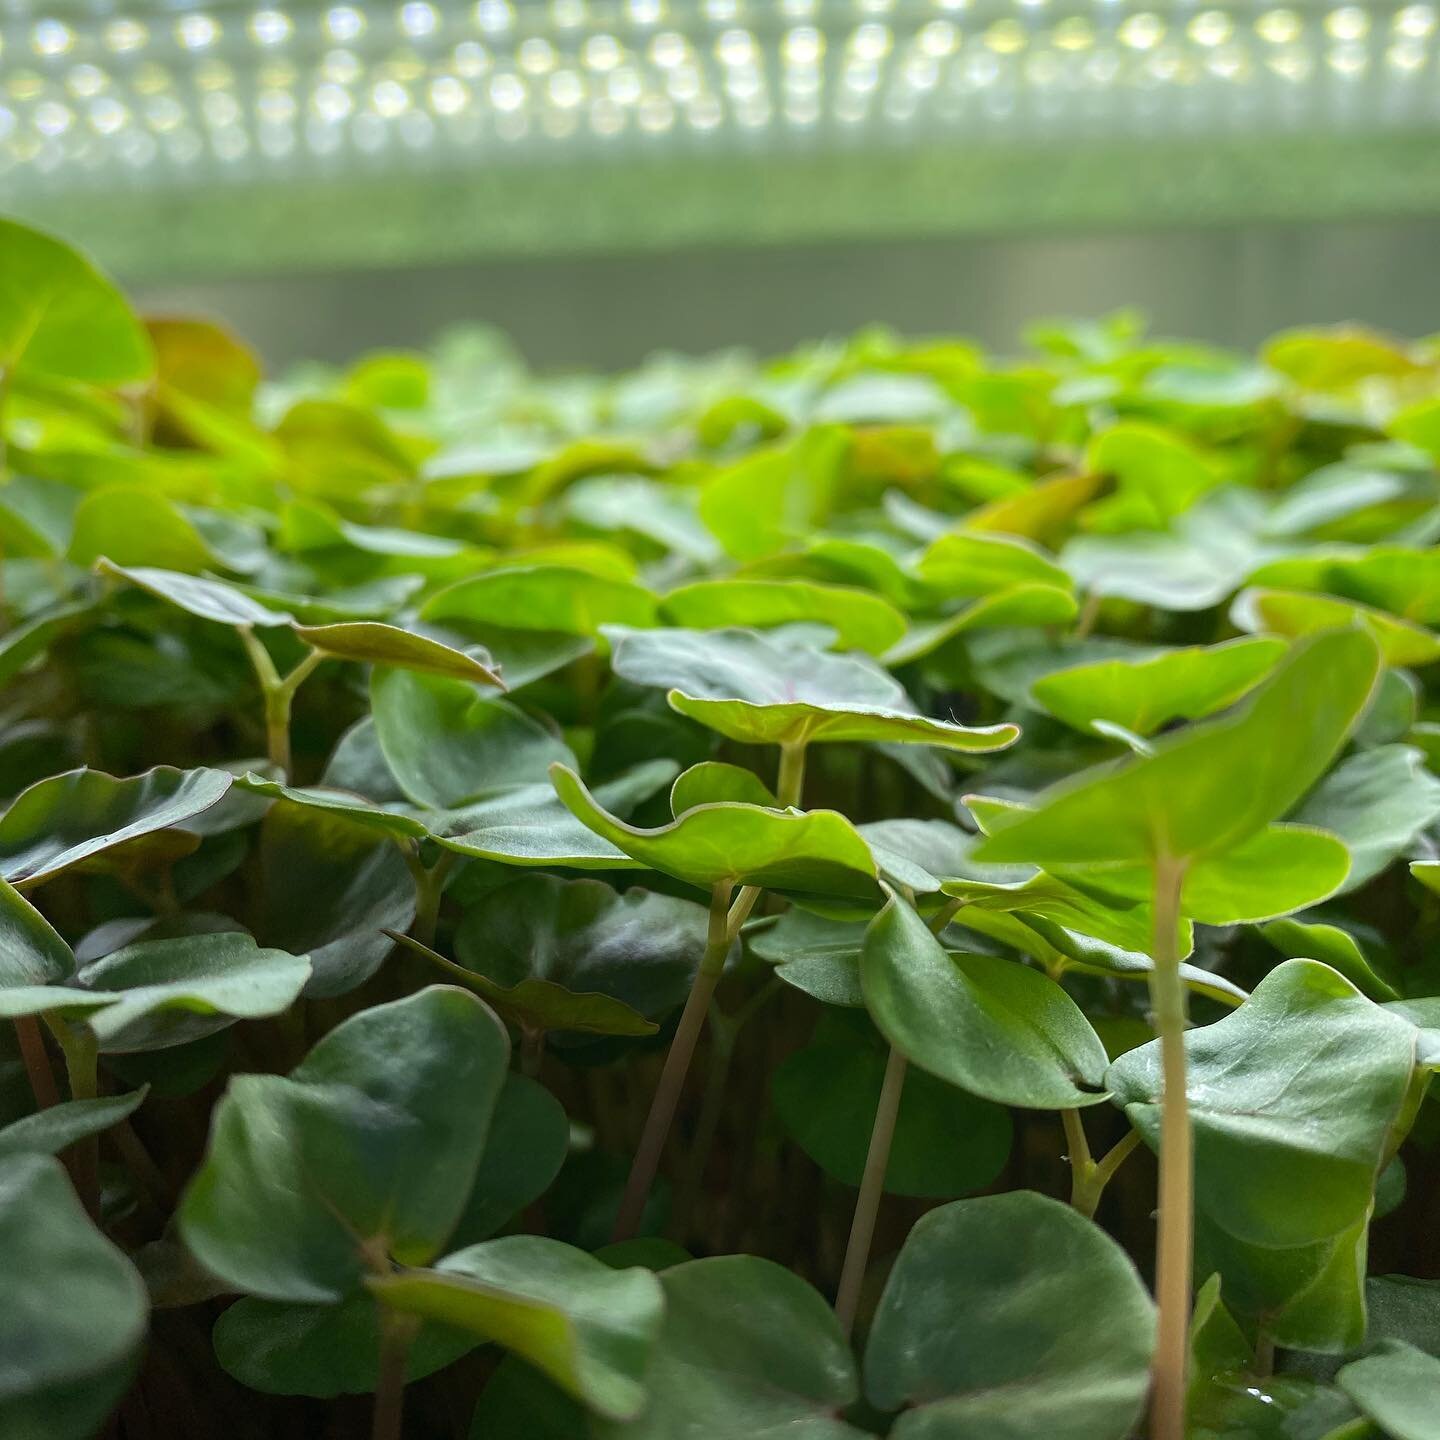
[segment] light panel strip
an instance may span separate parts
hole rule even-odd
[[[704,153],[784,146],[836,148],[1001,141],[1067,146],[1121,137],[1440,130],[1440,87],[1435,83],[1437,11],[1430,3],[1316,7],[1136,6],[1121,0],[771,0],[557,0],[341,4],[324,7],[67,8],[6,0],[0,7],[0,175],[9,195],[372,172],[530,164],[548,157],[641,156],[659,146]]]

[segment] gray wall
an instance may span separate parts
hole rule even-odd
[[[214,280],[204,284],[140,287],[140,300],[150,308],[200,311],[228,320],[276,367],[304,357],[343,359],[369,347],[417,345],[455,321],[487,320],[510,332],[537,367],[612,367],[632,364],[657,347],[699,351],[738,343],[769,351],[878,320],[912,333],[959,331],[1006,348],[1029,319],[1054,313],[1093,314],[1122,305],[1139,305],[1165,333],[1249,347],[1276,329],[1302,323],[1356,320],[1415,336],[1440,328],[1440,220],[984,238],[779,249],[689,251],[660,255],[493,261],[473,266]]]

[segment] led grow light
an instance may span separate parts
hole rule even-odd
[[[705,151],[772,146],[897,146],[943,139],[1066,142],[1130,135],[1388,130],[1440,124],[1436,87],[1428,82],[1438,22],[1432,5],[1301,7],[1136,7],[1117,0],[776,0],[498,0],[256,8],[226,3],[176,10],[148,4],[102,10],[10,1],[0,13],[0,169],[9,196],[123,185],[127,176],[153,184],[403,166],[461,170],[667,144]]]

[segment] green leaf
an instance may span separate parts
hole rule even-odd
[[[886,1048],[839,1019],[839,1011],[824,1014],[810,1044],[786,1058],[772,1078],[772,1096],[778,1118],[791,1138],[831,1177],[853,1188],[861,1183],[886,1065]],[[1000,1173],[1009,1155],[1013,1131],[1008,1113],[1001,1107],[973,1097],[915,1068],[905,1078],[884,1184],[885,1193],[947,1199],[989,1187]]]
[[[146,1098],[148,1086],[126,1094],[93,1099],[66,1101],[38,1111],[0,1128],[0,1160],[22,1153],[56,1155],[80,1139],[98,1134],[132,1114]]]
[[[408,931],[415,915],[417,887],[397,845],[388,837],[359,825],[346,816],[282,799],[271,805],[258,833],[259,905],[254,924],[260,943],[309,957],[312,971],[304,993],[312,999],[346,994],[374,974],[392,948],[383,931]]]
[[[800,622],[827,624],[836,631],[839,648],[881,654],[905,634],[906,619],[891,603],[870,591],[845,586],[817,584],[799,580],[732,578],[693,582],[669,592],[661,601],[661,615],[676,626],[699,630],[733,627],[766,628]]]
[[[558,866],[604,870],[634,868],[636,863],[600,835],[583,817],[577,819],[548,781],[506,789],[482,801],[433,817],[432,837],[439,845],[462,854],[518,865]],[[593,799],[610,813],[624,814],[665,787],[675,777],[678,767],[672,760],[656,759],[639,764],[594,789]]]
[[[1336,925],[1286,918],[1271,921],[1261,927],[1261,934],[1288,958],[1308,958],[1318,960],[1336,970],[1371,1000],[1392,1001],[1400,998],[1396,991],[1376,973],[1354,936]]]
[[[1365,708],[1378,677],[1380,656],[1374,641],[1358,630],[1330,632],[1298,644],[1240,710],[1157,744],[1154,755],[1088,771],[1039,795],[1034,812],[1022,813],[979,844],[972,857],[979,862],[1029,862],[1051,867],[1069,865],[1148,864],[1160,856],[1195,862],[1233,849],[1287,812],[1322,774]]]
[[[97,770],[77,769],[39,782],[21,793],[0,818],[0,874],[13,885],[31,887],[48,880],[72,866],[91,861],[102,853],[188,821],[219,801],[233,782],[230,774],[214,769],[179,770],[168,766],[158,766],[140,775],[121,780]]]
[[[1407,1000],[1386,1001],[1383,1006],[1387,1011],[1400,1016],[1415,1026],[1417,1031],[1416,1065],[1420,1068],[1430,1070],[1440,1069],[1440,995]]]
[[[38,987],[62,983],[72,978],[75,970],[75,958],[69,946],[35,907],[7,882],[0,879],[0,990],[18,987]]]
[[[297,998],[312,973],[308,957],[257,947],[250,935],[231,932],[146,941],[129,945],[83,967],[77,978],[84,987],[114,993],[118,998],[87,1018],[104,1051],[122,1052],[156,1049],[189,1042],[237,1020],[262,1018],[283,1013]]]
[[[584,1252],[541,1236],[512,1236],[486,1242],[449,1255],[433,1269],[404,1271],[370,1280],[370,1289],[382,1305],[465,1329],[517,1353],[599,1414],[622,1420],[632,1417],[646,1404],[645,1370],[661,1323],[663,1304],[660,1284],[652,1273],[640,1267],[616,1271]]]
[[[454,808],[527,785],[545,782],[551,762],[574,763],[574,755],[556,734],[508,701],[479,694],[470,683],[381,666],[371,676],[371,695],[375,734],[388,766],[403,792],[416,803],[439,810]]]
[[[480,991],[502,1012],[538,1028],[620,1034],[653,1034],[654,1023],[684,1003],[707,942],[708,910],[693,902],[634,888],[621,895],[603,882],[533,874],[492,891],[467,910],[455,934],[455,954],[469,975],[491,982]]]
[[[811,537],[828,515],[851,442],[842,427],[817,427],[781,445],[756,450],[713,476],[699,493],[701,519],[730,555],[741,561],[758,560]]]
[[[1258,546],[1248,528],[1242,529],[1224,515],[1206,516],[1207,501],[1182,515],[1170,532],[1140,531],[1117,535],[1083,535],[1071,540],[1062,550],[1061,563],[1079,586],[1093,595],[1118,598],[1179,613],[1207,610],[1224,601],[1242,583],[1259,558]]]
[[[1390,1135],[1410,1084],[1417,1037],[1406,1021],[1369,1001],[1337,972],[1311,959],[1286,961],[1263,980],[1246,1003],[1225,1018],[1186,1034],[1198,1208],[1241,1242],[1268,1247],[1303,1247],[1337,1236],[1367,1215]],[[1135,1126],[1154,1148],[1159,1136],[1160,1057],[1158,1041],[1124,1055],[1111,1066],[1105,1080]]]
[[[1184,913],[1197,922],[1213,925],[1253,923],[1309,907],[1335,894],[1345,883],[1351,865],[1348,849],[1331,834],[1292,823],[1270,824],[1223,854],[1198,861],[1187,871],[1182,902]],[[1094,877],[1097,887],[1137,900],[1152,893],[1153,881],[1148,873],[1137,870],[1126,872],[1074,871],[1070,878],[1078,882]]]
[[[496,672],[476,657],[425,635],[393,625],[372,621],[354,621],[316,626],[295,625],[294,630],[300,639],[328,656],[378,665],[398,666],[415,671],[504,688],[504,683]]]
[[[1258,1378],[1238,1370],[1219,1375],[1204,1397],[1188,1410],[1191,1440],[1374,1440],[1374,1434],[1343,1394],[1333,1388],[1299,1376],[1284,1374]]]
[[[1344,760],[1311,792],[1293,818],[1334,833],[1348,847],[1353,861],[1345,889],[1355,889],[1385,869],[1390,862],[1415,846],[1423,832],[1440,817],[1440,781],[1426,767],[1423,752],[1408,745],[1387,745],[1360,752]]]
[[[948,954],[917,913],[897,897],[892,897],[867,929],[861,961],[861,978],[867,1007],[884,1036],[916,1065],[969,1093],[1007,1105],[1038,1109],[1086,1107],[1108,1098],[1102,1082],[1107,1061],[1104,1046],[1072,998],[1053,980],[1017,962],[984,954]]]
[[[7,1359],[0,1381],[0,1432],[20,1440],[90,1440],[129,1385],[136,1369],[145,1333],[148,1305],[143,1281],[125,1255],[93,1228],[58,1161],[45,1155],[15,1155],[0,1161],[0,1250],[7,1258],[0,1284],[0,1351]]]
[[[1254,633],[1301,636],[1346,626],[1360,626],[1379,642],[1386,664],[1397,666],[1424,666],[1440,658],[1440,639],[1427,630],[1376,608],[1318,593],[1250,587],[1236,598],[1229,617],[1237,628]]]
[[[119,290],[75,250],[46,234],[13,221],[0,220],[0,371],[114,387],[147,379],[154,368],[154,354],[146,333]]]
[[[1200,1274],[1213,1269],[1222,1274],[1228,1307],[1254,1330],[1262,1326],[1278,1347],[1336,1354],[1352,1349],[1363,1341],[1366,1323],[1364,1289],[1369,1216],[1363,1216],[1342,1233],[1308,1245],[1273,1248],[1243,1243],[1199,1210],[1196,1216],[1196,1264]]]
[[[92,614],[94,607],[93,602],[84,601],[53,608],[32,620],[14,627],[0,638],[0,683],[6,682],[26,668],[32,660],[46,652],[54,641],[74,630]]]
[[[584,1409],[532,1367],[514,1356],[506,1358],[496,1370],[481,1395],[472,1419],[469,1440],[575,1440],[590,1433]]]
[[[1147,423],[1123,421],[1102,431],[1091,442],[1086,462],[1089,472],[1114,478],[1117,492],[1086,509],[1083,521],[1090,530],[1113,533],[1141,529],[1163,529],[1217,483],[1217,473],[1198,452],[1176,434]]]
[[[642,864],[708,890],[717,886],[754,885],[777,891],[872,900],[878,896],[875,862],[863,839],[843,816],[831,811],[778,810],[731,802],[704,805],[688,811],[666,826],[646,830],[626,824],[604,810],[577,775],[561,764],[551,770],[554,787],[564,805],[595,833]]]
[[[1238,1324],[1221,1301],[1222,1280],[1219,1274],[1213,1274],[1196,1290],[1189,1331],[1190,1363],[1186,1410],[1195,1411],[1203,1407],[1218,1374],[1246,1370],[1254,1361],[1252,1347]]]
[[[493,1114],[475,1182],[449,1243],[458,1248],[488,1239],[549,1189],[566,1159],[570,1140],[570,1125],[564,1109],[548,1090],[534,1080],[513,1072],[507,1075]]]
[[[270,1394],[331,1399],[340,1395],[369,1393],[375,1389],[379,1379],[380,1313],[372,1295],[358,1290],[337,1304],[301,1304],[243,1297],[227,1307],[214,1326],[213,1341],[216,1358],[227,1373],[251,1389]],[[414,1382],[450,1364],[480,1344],[473,1332],[429,1321],[421,1326],[406,1354],[406,1383]]]
[[[960,636],[982,629],[1064,626],[1074,619],[1079,609],[1072,591],[1049,585],[1023,584],[979,598],[961,610],[938,620],[921,621],[914,625],[904,638],[884,653],[884,662],[891,667],[911,664],[935,653]]]
[[[837,1418],[858,1396],[854,1362],[831,1308],[804,1280],[768,1260],[740,1254],[692,1261],[665,1270],[660,1277],[666,1316],[645,1379],[650,1398],[643,1412],[631,1422],[594,1422],[595,1440],[671,1440],[684,1435],[704,1436],[706,1440],[745,1440],[765,1434],[785,1435],[786,1440],[860,1440],[862,1433]]]
[[[1336,1381],[1362,1412],[1395,1440],[1429,1440],[1435,1434],[1435,1418],[1440,1402],[1440,1360],[1410,1345],[1392,1341],[1373,1354],[1342,1367]]]
[[[1262,349],[1264,363],[1308,390],[1344,390],[1371,376],[1403,376],[1415,372],[1418,362],[1390,338],[1359,326],[1345,325],[1321,329],[1297,329],[1284,331],[1270,339]]]
[[[872,662],[856,655],[833,655],[786,634],[767,635],[745,630],[696,631],[664,628],[639,631],[610,627],[605,632],[614,647],[612,662],[616,674],[637,684],[668,689],[672,707],[730,738],[748,743],[799,744],[826,741],[880,741],[921,743],[968,751],[995,751],[1013,742],[1020,732],[1014,725],[970,727],[919,715],[899,684]]]
[[[915,572],[936,598],[975,598],[1001,592],[1018,585],[1037,585],[1068,590],[1072,588],[1070,578],[1059,564],[1033,543],[1013,536],[984,534],[958,530],[943,534],[931,542],[914,563]]]
[[[114,485],[87,494],[76,509],[66,558],[73,564],[88,568],[104,557],[115,566],[155,567],[194,574],[220,564],[220,558],[178,506],[153,490],[139,485]]]
[[[975,909],[1039,918],[1066,929],[1096,938],[1118,949],[1133,952],[1147,952],[1154,937],[1153,919],[1148,904],[1125,897],[1095,897],[1043,871],[1036,871],[1023,880],[995,881],[961,878],[945,880],[941,887],[946,895],[964,902],[956,918],[963,926],[967,913]],[[1188,955],[1194,946],[1190,929],[1182,924],[1179,936],[1180,953]]]
[[[462,989],[439,986],[360,1012],[329,1032],[289,1076],[234,1076],[215,1110],[208,1153],[177,1212],[183,1240],[201,1263],[235,1288],[271,1299],[335,1304],[358,1287],[366,1270],[386,1254],[405,1264],[424,1264],[438,1255],[461,1216],[477,1170],[491,1116],[508,1067],[509,1045],[503,1029],[484,1004]]]
[[[183,574],[173,570],[144,566],[125,567],[101,558],[95,567],[100,573],[125,581],[195,617],[230,626],[253,626],[272,627],[292,624],[295,618],[289,612],[275,609],[252,598],[236,587],[218,579]]]
[[[1119,1440],[1131,1434],[1147,1395],[1155,1310],[1130,1259],[1103,1231],[1068,1206],[1028,1191],[955,1202],[926,1214],[913,1228],[892,1271],[873,1324],[865,1356],[865,1389],[870,1402],[885,1412],[906,1407],[890,1432],[896,1440]]]
[[[487,976],[457,964],[412,937],[396,933],[392,939],[441,968],[449,978],[472,989],[483,998],[503,1017],[523,1030],[542,1034],[554,1030],[597,1035],[644,1036],[656,1033],[658,1026],[624,1003],[608,995],[592,991],[579,993],[547,979],[526,978],[509,987],[497,984]]]
[[[1035,681],[1030,690],[1033,699],[1058,718],[1081,732],[1105,733],[1099,722],[1143,736],[1153,735],[1175,720],[1196,720],[1229,706],[1260,682],[1286,650],[1283,643],[1275,638],[1242,638],[1213,646],[1184,647],[1134,661],[1110,660],[1054,671]]]
[[[1256,570],[1249,579],[1253,585],[1291,590],[1314,590],[1354,601],[1424,625],[1440,622],[1440,563],[1434,550],[1385,545],[1360,549],[1336,547],[1304,552],[1272,561]]]
[[[1427,888],[1440,894],[1440,861],[1417,861],[1410,864],[1409,868],[1412,876]]]
[[[837,920],[792,907],[766,928],[750,937],[749,948],[754,955],[774,965],[780,979],[827,1005],[860,1008],[866,1004],[860,980],[860,958],[866,926],[857,922]]]
[[[689,768],[676,778],[671,791],[670,812],[677,818],[688,810],[704,804],[736,802],[775,808],[778,802],[767,786],[751,771],[742,767],[716,762],[703,762]]]
[[[420,620],[476,622],[524,630],[554,632],[572,635],[595,635],[606,623],[643,626],[655,623],[657,600],[647,589],[628,581],[555,565],[533,565],[493,570],[455,583],[432,596],[420,609]]]
[[[289,787],[250,772],[237,778],[236,785],[252,793],[283,799],[327,814],[347,824],[399,842],[429,840],[456,853],[518,865],[559,865],[590,869],[632,869],[639,865],[571,814],[548,781],[514,786],[455,810],[405,812],[329,787]],[[677,767],[672,760],[654,760],[637,766],[595,789],[597,803],[624,812],[653,795],[675,776]]]

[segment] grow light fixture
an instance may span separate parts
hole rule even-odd
[[[761,145],[894,146],[945,139],[1067,142],[1111,136],[1410,128],[1440,124],[1440,92],[1432,81],[1437,13],[1430,3],[1304,7],[1133,5],[1123,0],[535,0],[429,0],[320,6],[60,5],[56,0],[6,0],[0,7],[0,170],[9,196],[127,183],[187,183],[197,175],[294,177],[349,168],[471,168],[669,143],[702,151]]]

